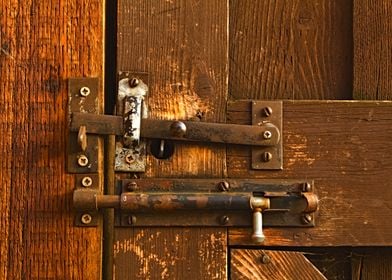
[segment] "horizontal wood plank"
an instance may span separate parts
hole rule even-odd
[[[250,169],[250,149],[241,147],[230,148],[228,152],[228,169],[229,177],[246,178],[270,178],[295,179],[304,178],[315,181],[316,190],[319,196],[319,210],[315,228],[306,229],[290,228],[269,228],[265,230],[266,238],[265,245],[297,246],[357,246],[392,245],[392,225],[388,222],[392,214],[392,193],[389,188],[392,183],[392,156],[387,150],[392,140],[392,102],[360,102],[356,101],[342,102],[335,101],[317,102],[294,102],[286,101],[284,105],[283,130],[284,152],[284,169],[280,171],[259,171]],[[250,124],[250,102],[234,102],[229,105],[228,119],[232,122],[246,124]],[[250,244],[250,230],[232,229],[230,233],[230,245]]]

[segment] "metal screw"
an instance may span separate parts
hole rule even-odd
[[[308,224],[312,222],[312,215],[308,214],[304,214],[302,217],[302,221],[304,224]]]
[[[272,155],[270,152],[264,152],[262,156],[262,160],[265,162],[267,162],[271,161],[273,156]]]
[[[137,220],[136,217],[137,216],[132,216],[134,215],[128,217],[128,224],[131,225],[135,224]]]
[[[131,182],[127,184],[127,190],[131,192],[136,191],[137,189],[137,183],[135,182]]]
[[[129,86],[132,88],[134,88],[138,86],[140,82],[139,79],[135,78],[131,78],[130,80],[129,78]]]
[[[269,255],[267,254],[263,254],[261,257],[261,261],[263,264],[267,264],[271,262],[271,259]]]
[[[222,216],[220,219],[220,223],[221,225],[225,225],[229,223],[230,219],[228,216]]]
[[[305,192],[311,192],[312,190],[312,185],[310,183],[306,182],[307,183],[303,183],[302,186],[302,191]]]
[[[84,97],[87,97],[91,92],[90,88],[88,87],[82,87],[80,90],[80,95]]]
[[[230,188],[230,184],[226,181],[223,181],[219,182],[217,186],[218,190],[222,192],[226,192],[229,191]]]
[[[171,134],[176,137],[183,137],[185,134],[187,129],[185,124],[182,122],[180,121],[176,121],[171,124],[170,129]]]
[[[272,137],[272,133],[271,132],[267,130],[267,132],[266,130],[263,134],[264,139],[271,139]]]
[[[90,224],[92,221],[92,216],[89,214],[83,214],[81,217],[81,222],[86,225]]]
[[[93,181],[91,177],[86,176],[86,177],[83,178],[81,182],[82,186],[85,187],[89,187],[91,186]]]
[[[88,158],[84,155],[80,155],[78,158],[78,162],[77,160],[79,166],[84,167],[86,167],[87,166],[89,162]]]
[[[272,108],[268,106],[268,107],[263,108],[262,111],[262,112],[265,117],[269,117],[272,113],[273,112]]]
[[[134,162],[135,159],[134,158],[132,154],[127,154],[125,157],[125,159],[126,163],[130,164]]]

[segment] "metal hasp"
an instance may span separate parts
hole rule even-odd
[[[117,226],[127,227],[168,226],[220,226],[253,227],[252,239],[256,243],[261,243],[264,239],[263,226],[298,227],[311,227],[315,225],[314,213],[318,206],[318,198],[313,192],[313,185],[309,182],[277,182],[261,180],[232,180],[222,181],[210,179],[202,180],[140,179],[136,180],[120,180],[118,187],[119,191],[117,195],[102,195],[97,190],[78,186],[74,192],[74,207],[81,213],[97,212],[100,208],[117,208]],[[305,222],[305,217],[309,217],[309,221]]]

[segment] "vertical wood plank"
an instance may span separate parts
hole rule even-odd
[[[181,0],[167,1],[119,0],[118,23],[118,70],[125,71],[147,72],[149,76],[149,96],[148,100],[151,118],[169,119],[200,119],[200,121],[225,122],[228,76],[228,1],[216,0],[211,1]],[[139,229],[116,229],[117,251],[115,261],[116,279],[225,279],[227,274],[226,269],[226,231],[218,228],[144,228]],[[167,160],[158,160],[148,155],[147,172],[142,176],[155,177],[223,177],[226,173],[226,156],[224,148],[210,145],[193,145],[176,144],[174,156]],[[132,244],[128,250],[120,250],[125,244]]]
[[[100,232],[98,228],[84,229],[73,227],[73,218],[71,205],[73,184],[72,177],[65,174],[65,145],[67,121],[67,78],[75,76],[103,76],[103,0],[79,1],[74,0],[56,1],[31,1],[1,0],[0,5],[0,71],[2,79],[0,83],[1,139],[0,187],[1,199],[0,209],[2,213],[0,232],[1,236],[0,247],[0,279],[98,279],[100,275]]]
[[[368,1],[359,1],[355,0],[353,8],[354,12],[353,24],[354,52],[354,69],[353,90],[354,98],[364,100],[392,100],[392,86],[391,77],[392,65],[391,58],[392,42],[391,38],[392,32],[392,2],[380,0]],[[374,253],[353,261],[353,279],[389,279],[392,274],[392,256],[391,252],[380,255],[375,250]]]
[[[230,96],[234,99],[351,99],[352,83],[352,2],[337,0],[296,0],[292,1],[278,0],[257,1],[247,0],[231,0],[230,5],[230,77],[229,82]]]

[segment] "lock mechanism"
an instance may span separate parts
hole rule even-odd
[[[98,173],[98,149],[99,137],[110,134],[113,140],[110,145],[110,155],[115,153],[114,171],[122,172],[145,172],[146,142],[150,139],[158,139],[161,144],[159,153],[164,153],[165,141],[182,142],[216,143],[232,145],[246,145],[252,147],[252,169],[278,170],[282,168],[282,103],[278,101],[253,101],[248,104],[252,107],[252,123],[247,125],[215,123],[187,120],[159,120],[149,118],[146,103],[148,95],[148,75],[142,74],[136,75],[124,72],[120,75],[116,116],[99,114],[98,103],[98,80],[93,78],[69,80],[69,106],[68,169],[69,173],[76,173],[76,184],[73,197],[74,206],[77,211],[76,222],[77,226],[95,226],[99,224],[101,208],[115,208],[117,227],[177,226],[253,227],[251,237],[256,244],[264,241],[263,226],[292,227],[313,227],[315,223],[315,214],[319,202],[314,192],[314,183],[307,181],[287,181],[241,180],[230,179],[223,181],[212,179],[201,180],[191,179],[152,179],[120,180],[116,182],[117,193],[113,195],[104,195],[98,186],[99,178]],[[107,180],[114,184],[114,173],[109,171],[113,180]],[[112,185],[105,189],[113,189]]]
[[[73,200],[75,209],[79,211],[79,225],[88,226],[83,220],[86,214],[94,218],[101,208],[116,208],[116,226],[125,227],[174,226],[252,227],[253,231],[251,235],[252,239],[256,244],[264,241],[263,226],[270,226],[311,227],[315,225],[314,213],[317,209],[318,203],[317,197],[313,192],[313,182],[277,182],[261,180],[233,180],[221,181],[213,179],[200,180],[196,179],[139,179],[135,180],[123,180],[118,182],[118,195],[102,195],[95,187],[88,187],[78,184],[74,192]]]

